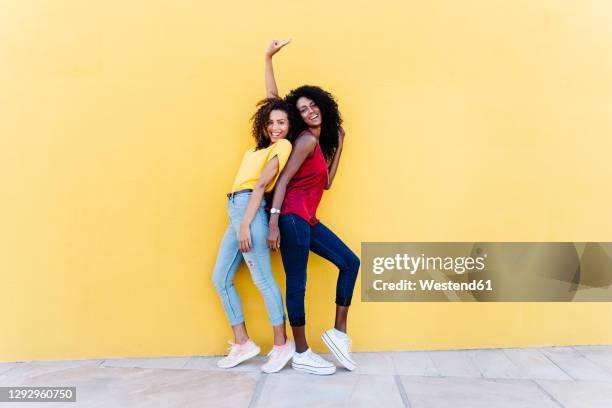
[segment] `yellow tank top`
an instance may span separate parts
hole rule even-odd
[[[274,156],[278,156],[279,166],[278,173],[267,188],[266,192],[272,191],[280,173],[286,164],[292,149],[291,143],[285,139],[281,139],[264,149],[256,150],[253,148],[248,150],[244,155],[239,169],[237,173],[232,187],[231,192],[235,192],[245,189],[254,189],[254,188],[262,173],[265,166]]]

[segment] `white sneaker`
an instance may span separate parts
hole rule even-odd
[[[288,362],[294,356],[295,352],[295,344],[290,340],[288,338],[284,346],[278,346],[274,345],[272,349],[268,354],[269,358],[267,362],[261,367],[261,371],[268,374],[277,372],[283,369]]]
[[[307,372],[312,374],[325,375],[333,374],[336,370],[336,368],[334,364],[324,359],[309,348],[304,352],[294,354],[292,362],[292,366],[295,370]]]
[[[242,344],[236,344],[230,341],[227,342],[232,346],[227,350],[230,350],[229,354],[225,357],[217,362],[217,366],[220,368],[230,368],[235,366],[246,360],[247,360],[259,354],[261,350],[250,338],[246,343]]]
[[[338,361],[346,368],[351,371],[355,369],[357,364],[351,357],[351,339],[344,333],[333,328],[323,333],[321,337],[323,341]]]

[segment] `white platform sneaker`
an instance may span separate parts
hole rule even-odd
[[[328,375],[333,374],[336,370],[336,366],[332,363],[324,359],[309,348],[304,353],[295,353],[292,362],[292,367],[296,370],[318,375]]]
[[[246,343],[242,344],[236,344],[230,341],[228,343],[231,345],[229,354],[225,357],[217,362],[217,366],[220,368],[230,368],[235,366],[253,357],[257,356],[261,352],[260,347],[256,345],[253,341],[249,339]]]
[[[332,328],[323,333],[321,337],[323,341],[338,361],[338,362],[351,371],[355,369],[357,364],[351,357],[351,339],[344,333],[334,328]]]
[[[268,374],[277,372],[283,369],[287,363],[291,360],[295,353],[295,344],[291,340],[287,339],[285,345],[281,346],[273,346],[272,350],[268,354],[269,360],[261,367],[261,371]]]

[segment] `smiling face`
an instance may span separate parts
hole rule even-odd
[[[305,123],[309,128],[313,128],[320,127],[322,122],[321,113],[319,108],[314,101],[302,95],[296,102],[296,106],[302,118]]]
[[[271,110],[268,120],[266,124],[266,132],[272,143],[274,143],[281,139],[283,139],[287,137],[290,127],[288,118],[287,113],[281,110]]]

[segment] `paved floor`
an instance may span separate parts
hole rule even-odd
[[[216,357],[87,360],[76,361],[0,363],[0,386],[77,386],[77,403],[26,403],[23,407],[143,407],[352,407],[494,407],[583,407],[587,408],[612,407],[612,346],[575,346],[568,347],[517,349],[484,349],[478,350],[353,353],[360,366],[353,373],[341,368],[333,376],[318,376],[297,372],[289,368],[272,375],[260,374],[259,367],[265,359],[262,355],[229,371],[215,368]],[[15,407],[17,403],[0,403],[0,407]]]

